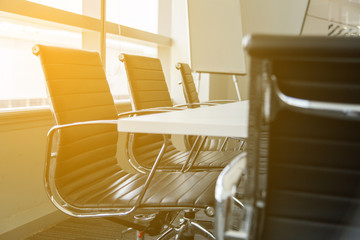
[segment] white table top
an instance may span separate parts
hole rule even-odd
[[[246,138],[248,130],[248,101],[238,102],[213,106],[206,106],[198,108],[154,114],[140,116],[128,118],[122,118],[118,120],[118,131],[123,132],[149,133],[170,134],[198,135],[217,136],[241,137]]]

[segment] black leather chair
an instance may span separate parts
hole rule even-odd
[[[180,111],[184,108],[177,108],[173,106],[161,64],[160,59],[150,57],[126,54],[121,54],[120,59],[124,64],[126,71],[133,110],[141,114],[142,111],[159,110],[178,110]],[[174,144],[169,144],[163,157],[161,167],[176,169],[183,166],[188,161],[189,152],[193,157],[189,162],[187,169],[191,169],[196,171],[212,169],[213,170],[221,170],[232,158],[240,153],[240,151],[205,151],[212,149],[218,149],[219,143],[217,142],[212,144],[212,139],[203,137],[197,138],[197,136],[172,136],[172,143],[182,141],[182,147],[175,147]],[[132,152],[136,159],[144,159],[143,154],[146,153],[148,157],[137,164],[138,168],[147,168],[153,164],[154,156],[149,153],[157,149],[162,143],[162,139],[161,135],[147,134],[132,134],[131,144],[133,145]],[[142,150],[146,147],[146,151]]]
[[[186,63],[178,62],[175,67],[180,71],[181,75],[181,79],[178,83],[182,85],[184,97],[187,104],[189,104],[189,107],[197,107],[200,105],[213,105],[217,104],[235,102],[232,100],[213,100],[205,102],[200,102],[200,101],[194,81],[192,73],[190,66]]]
[[[202,209],[211,209],[214,205],[214,192],[215,184],[219,171],[184,172],[156,171],[164,151],[164,144],[150,172],[139,173],[128,165],[128,158],[123,157],[128,151],[125,143],[119,144],[120,135],[117,131],[117,120],[118,116],[98,52],[37,45],[33,49],[33,54],[39,55],[46,81],[52,109],[57,124],[49,131],[46,160],[45,185],[47,194],[56,207],[67,214],[78,217],[107,217],[129,227],[154,235],[160,234],[168,226],[162,239],[167,239],[171,236],[178,234],[187,235],[189,228],[213,240],[213,235],[198,224],[194,224],[193,215],[177,227],[170,226],[173,214],[179,211],[193,212]],[[137,223],[135,219],[142,215],[153,216],[151,221],[143,224]]]
[[[249,133],[247,159],[247,180],[244,203],[247,209],[239,231],[226,224],[232,221],[228,211],[231,207],[226,200],[232,197],[235,191],[228,191],[234,188],[240,177],[237,173],[229,177],[229,173],[234,173],[229,166],[219,177],[216,193],[217,205],[217,239],[306,240],[352,240],[359,239],[360,233],[360,78],[360,38],[343,38],[252,35],[244,38],[244,44],[251,60]],[[243,162],[237,159],[231,166],[235,168]]]
[[[229,103],[234,102],[233,100],[213,100],[204,102],[200,102],[200,101],[194,81],[192,73],[190,66],[186,63],[178,62],[175,67],[180,71],[181,75],[181,79],[178,83],[182,86],[184,97],[188,107],[193,108],[199,107],[203,105],[209,105],[209,106],[213,105]],[[246,139],[241,139],[239,138],[237,139],[226,137],[222,138],[213,138],[213,145],[215,145],[215,149],[226,150],[234,149],[241,150],[245,150],[246,144]]]

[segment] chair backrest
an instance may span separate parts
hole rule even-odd
[[[139,110],[152,108],[159,107],[172,107],[172,103],[161,64],[160,59],[143,56],[132,55],[128,54],[122,54],[119,59],[124,63],[127,75],[133,110]]]
[[[106,79],[104,70],[98,53],[89,51],[48,46],[40,45],[36,45],[33,49],[34,54],[39,55],[46,81],[48,91],[54,116],[57,124],[62,125],[78,122],[98,120],[112,120],[117,119],[117,113],[111,93]],[[118,135],[116,125],[93,125],[91,126],[79,126],[75,128],[65,129],[59,130],[59,148],[57,154],[57,163],[55,175],[57,189],[63,196],[79,187],[82,176],[87,175],[87,181],[91,181],[91,173],[94,172],[93,178],[99,177],[99,174],[109,174],[108,170],[117,163],[116,157]],[[74,182],[73,186],[68,183]],[[81,184],[86,184],[85,180]]]
[[[254,239],[270,240],[299,239],[358,239],[360,235],[360,83],[360,39],[352,38],[303,37],[253,35],[244,39],[245,47],[251,58],[250,93],[250,107],[248,149],[249,179],[255,178],[254,183],[248,187],[254,189],[253,207],[258,214],[258,219]]]
[[[200,102],[196,88],[191,70],[190,66],[186,63],[178,63],[177,62],[176,67],[180,71],[182,78],[181,84],[182,84],[184,96],[186,101],[186,103],[198,103]]]
[[[131,98],[132,107],[134,111],[152,108],[163,107],[173,107],[172,103],[161,64],[160,59],[150,57],[126,54],[122,53],[119,58],[124,64],[127,75],[129,90]],[[163,139],[162,135],[156,134],[143,134],[138,133],[134,134],[131,134],[130,143],[131,143],[130,154],[135,160],[133,164],[139,167],[151,168],[163,143]],[[167,151],[171,151],[173,147],[172,145],[167,148]]]

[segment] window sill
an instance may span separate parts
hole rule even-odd
[[[37,107],[17,108],[13,108],[0,110],[0,132],[4,132],[30,128],[41,127],[50,127],[55,124],[50,108],[47,106],[42,107]],[[121,100],[116,102],[116,107],[118,112],[130,111],[131,107],[130,100]]]

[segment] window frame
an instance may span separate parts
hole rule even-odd
[[[171,47],[172,42],[171,38],[163,35],[152,33],[111,22],[105,21],[106,17],[104,11],[99,18],[92,17],[63,10],[24,0],[0,0],[0,15],[3,17],[13,19],[28,20],[32,22],[59,28],[70,31],[74,30],[86,32],[87,31],[99,33],[104,38],[108,34],[109,34],[142,43],[145,45],[150,44],[160,47]],[[41,109],[44,107],[40,106],[39,107],[7,108],[4,114],[8,114],[8,112],[13,112],[18,111],[22,112],[33,111],[37,109]],[[106,51],[106,39],[103,38],[103,42],[98,44],[97,49],[91,49],[94,50],[98,50],[102,56],[102,59],[106,59],[105,55]],[[106,0],[99,0],[99,7],[104,6]],[[106,62],[102,61],[105,67]]]

